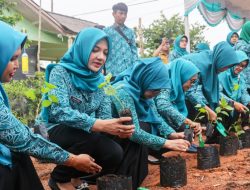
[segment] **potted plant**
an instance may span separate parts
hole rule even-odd
[[[121,175],[117,175],[110,174],[97,178],[96,185],[97,183],[97,190],[132,190],[132,177],[128,177]]]
[[[250,129],[244,130],[243,130],[241,126],[243,125],[240,125],[241,129],[240,127],[241,131],[239,135],[239,133],[237,133],[239,140],[239,148],[250,148]],[[250,119],[249,117],[249,121],[250,123]],[[238,129],[239,131],[239,128]]]
[[[131,117],[132,119],[132,114],[129,108],[125,108],[119,97],[117,95],[117,90],[123,86],[119,86],[115,87],[114,86],[110,84],[112,83],[110,81],[112,77],[112,75],[110,72],[109,74],[105,76],[105,81],[97,86],[99,87],[97,88],[103,88],[104,92],[106,95],[114,97],[116,101],[122,109],[119,112],[119,117]],[[129,125],[133,124],[133,122],[132,120],[128,122],[124,122],[125,125]]]
[[[202,137],[202,134],[199,134],[199,145],[197,148],[197,168],[202,170],[207,169],[218,167],[220,166],[220,161],[219,152],[216,146],[212,145],[205,145],[204,141]],[[199,104],[199,105],[195,106],[198,111],[198,113],[195,119],[193,120],[197,120],[197,119],[201,120],[206,114],[209,118],[209,116],[205,108]],[[209,135],[212,135],[213,131],[213,128],[211,123],[211,128],[209,128],[210,132],[209,130]],[[206,132],[206,136],[207,134],[208,132]]]
[[[227,130],[219,123],[216,125],[220,127],[219,128],[217,127],[217,128],[222,135],[221,134],[219,142],[220,146],[220,155],[224,156],[235,155],[237,154],[238,146],[239,146],[238,135],[242,133],[243,131],[241,128],[241,121],[239,124],[239,121],[237,121],[231,125]],[[224,116],[224,118],[229,116],[229,114],[233,109],[228,103],[225,99],[222,98],[220,102],[220,104],[216,109],[217,116],[217,120],[222,122],[223,118]]]
[[[199,122],[204,118],[206,113],[206,109],[199,104],[198,103],[195,107],[198,111],[198,113],[195,118],[194,121],[197,122],[197,121]],[[192,144],[194,136],[194,130],[192,129],[188,126],[186,126],[186,128],[184,130],[184,139],[188,141]]]
[[[243,133],[238,136],[239,138],[239,144],[240,144],[242,148],[250,148],[250,129],[248,129],[243,132],[245,133]]]
[[[202,104],[197,104],[195,107],[198,112],[198,113],[195,118],[194,121],[201,122],[202,122],[203,118],[206,116],[208,117],[208,121],[206,125],[206,137],[211,137],[213,133],[214,129],[213,123],[211,121],[210,123],[209,116],[209,115],[207,111],[204,106],[200,105]]]
[[[174,188],[185,186],[187,183],[187,175],[186,162],[179,154],[178,156],[166,157],[161,158],[160,163],[160,182],[161,186],[166,187],[176,187]]]

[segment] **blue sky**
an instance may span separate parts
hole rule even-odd
[[[107,26],[113,24],[113,18],[111,9],[113,4],[120,2],[120,0],[107,0],[103,1],[97,0],[53,0],[54,4],[54,12],[71,16],[99,23]],[[130,27],[137,26],[139,17],[141,17],[143,26],[145,27],[149,26],[152,22],[160,16],[160,11],[163,11],[167,18],[169,18],[174,14],[178,13],[183,16],[184,12],[184,0],[125,0],[121,1],[129,5],[129,9],[128,16],[125,24]],[[195,22],[198,22],[207,26],[209,28],[205,32],[205,38],[210,42],[211,48],[218,42],[226,39],[226,37],[230,30],[227,25],[226,21],[222,21],[218,26],[214,27],[210,27],[206,23],[203,19],[198,10],[195,10],[189,14],[189,23],[191,24]],[[51,0],[42,0],[42,7],[46,10],[50,10]],[[34,0],[35,2],[39,4],[39,0]],[[133,4],[139,4],[137,5],[131,5]]]

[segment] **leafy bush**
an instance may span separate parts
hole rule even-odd
[[[27,79],[23,80],[14,80],[9,83],[3,84],[4,88],[8,95],[12,111],[15,116],[25,124],[30,126],[30,128],[33,124],[36,117],[40,111],[40,107],[42,95],[42,89],[44,82],[44,73],[40,72],[35,73],[35,77],[31,77]]]

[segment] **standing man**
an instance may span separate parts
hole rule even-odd
[[[106,71],[106,73],[110,73],[115,77],[123,71],[129,67],[133,65],[133,64],[138,58],[137,49],[135,41],[135,36],[133,30],[124,25],[125,21],[127,17],[128,8],[126,4],[124,3],[118,3],[114,5],[113,4],[112,10],[113,8],[113,15],[115,23],[111,26],[104,28],[104,31],[107,33],[111,40],[111,52],[109,57],[105,65]]]

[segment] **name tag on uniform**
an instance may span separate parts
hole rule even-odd
[[[70,99],[74,102],[78,103],[78,104],[82,103],[82,100],[79,99],[73,96],[71,96]]]

